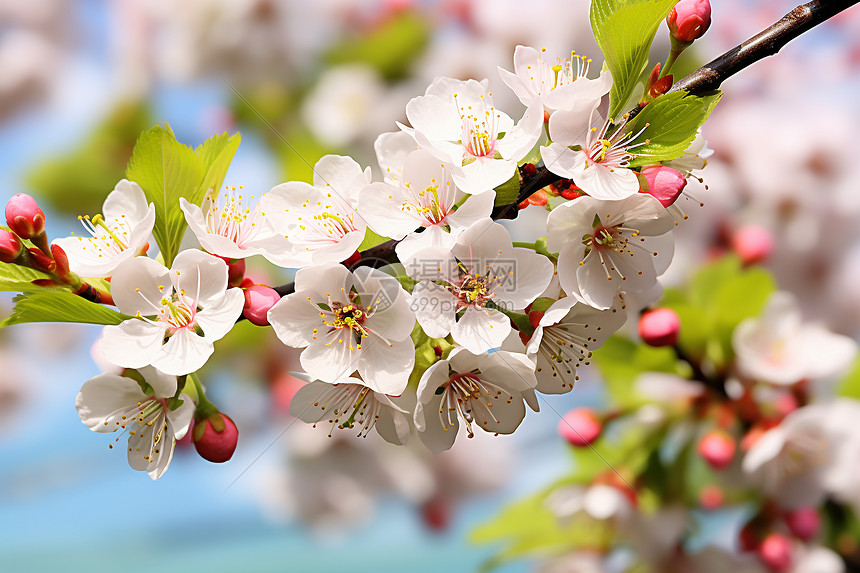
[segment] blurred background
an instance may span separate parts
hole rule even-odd
[[[89,350],[100,328],[71,325],[24,325],[0,331],[0,549],[4,571],[190,571],[401,571],[476,571],[498,548],[470,541],[472,530],[496,514],[504,504],[557,479],[572,464],[566,443],[556,432],[560,415],[577,406],[601,404],[603,393],[596,372],[587,372],[572,394],[550,397],[544,412],[529,416],[515,436],[460,440],[453,450],[435,458],[419,446],[395,449],[376,439],[330,438],[287,416],[289,400],[298,386],[286,373],[296,358],[269,331],[244,323],[223,341],[202,375],[212,398],[240,427],[240,445],[232,461],[218,466],[202,461],[187,444],[179,446],[170,471],[157,482],[129,469],[123,456],[80,423],[73,404],[82,383],[99,372]],[[516,118],[524,109],[499,79],[497,66],[512,69],[513,46],[524,43],[561,55],[573,50],[601,61],[588,24],[587,0],[448,0],[444,1],[294,0],[0,0],[0,200],[22,191],[34,195],[47,214],[51,238],[78,231],[77,214],[97,214],[106,195],[122,177],[137,135],[154,124],[169,122],[180,141],[195,146],[214,133],[241,131],[242,143],[224,183],[262,192],[285,180],[309,180],[315,160],[328,153],[348,154],[380,175],[372,147],[376,136],[405,120],[404,106],[438,75],[490,80],[497,106]],[[707,258],[738,248],[738,234],[750,228],[763,229],[772,242],[763,265],[775,274],[778,288],[796,293],[805,314],[852,338],[860,334],[860,225],[860,179],[853,173],[860,116],[860,9],[854,8],[788,45],[781,53],[727,81],[723,100],[702,132],[715,152],[701,184],[690,181],[674,262],[663,283],[679,284]],[[678,61],[677,78],[780,18],[796,4],[788,1],[714,0],[711,30]],[[250,272],[261,282],[279,283],[290,279],[262,266]],[[665,59],[669,36],[662,26],[652,60]],[[499,569],[506,572],[534,570],[528,560]],[[11,311],[11,295],[0,298],[0,317]]]

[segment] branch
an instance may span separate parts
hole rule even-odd
[[[702,94],[717,89],[725,80],[754,63],[776,53],[790,41],[848,8],[857,4],[860,0],[814,0],[797,7],[774,24],[675,83],[669,91],[685,90],[693,94]],[[521,174],[520,192],[514,202],[494,208],[493,219],[516,218],[520,203],[542,188],[563,180],[542,165],[531,175]],[[362,252],[362,259],[355,265],[379,267],[396,261],[394,249],[397,241],[391,240]],[[295,290],[291,283],[274,288],[283,297]],[[629,113],[634,116],[641,108],[637,107]]]

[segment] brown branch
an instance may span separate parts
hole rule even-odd
[[[860,0],[814,0],[797,7],[774,24],[675,83],[670,91],[685,90],[693,94],[702,94],[717,89],[725,80],[754,63],[776,53],[790,41],[848,8],[857,4]],[[493,211],[493,218],[516,218],[520,203],[542,188],[563,179],[540,165],[532,175],[521,174],[520,191],[515,201],[509,204],[496,207]],[[397,242],[392,240],[362,252],[362,259],[356,265],[380,267],[387,263],[397,262],[394,249]],[[294,288],[292,283],[274,288],[283,296],[292,293]],[[630,112],[633,116],[640,108]]]

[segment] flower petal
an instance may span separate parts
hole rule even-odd
[[[127,424],[130,416],[128,412],[130,407],[147,398],[136,381],[129,378],[110,374],[101,374],[85,382],[76,398],[76,408],[82,422],[92,430],[98,432],[112,432]],[[122,419],[125,414],[126,420]]]
[[[105,327],[99,343],[99,350],[105,358],[116,365],[128,368],[138,368],[151,364],[161,350],[166,329],[162,326],[137,319],[129,319],[116,326],[110,325]]]
[[[165,296],[169,296],[171,283],[169,277],[169,270],[154,260],[144,257],[135,257],[119,265],[115,271],[111,280],[111,295],[118,309],[124,314],[135,315],[139,312],[142,316],[151,316],[157,314],[161,307],[159,301]]]
[[[192,332],[187,329],[178,329],[169,339],[152,362],[153,366],[166,373],[178,376],[191,373],[200,369],[214,352],[214,347],[211,341]]]
[[[204,308],[222,298],[227,288],[228,276],[227,264],[221,259],[202,251],[190,249],[180,252],[175,259],[170,273],[170,277],[177,292],[185,291],[186,295],[196,302],[200,306]]]

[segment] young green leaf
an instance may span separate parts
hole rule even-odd
[[[636,142],[649,142],[636,149],[636,157],[630,161],[630,167],[638,167],[681,157],[696,135],[696,131],[706,120],[722,96],[722,92],[718,91],[704,96],[692,95],[684,91],[678,91],[659,96],[647,105],[642,110],[628,125],[628,129],[634,133],[644,130],[637,138]]]
[[[177,253],[187,226],[184,216],[179,206],[179,198],[183,197],[193,204],[200,205],[209,191],[217,194],[240,140],[239,134],[228,136],[224,134],[212,137],[195,150],[178,142],[169,126],[157,126],[141,134],[127,168],[127,177],[141,186],[148,201],[155,205],[156,219],[153,234],[166,265],[170,266]]]
[[[132,317],[123,314],[104,306],[87,300],[67,291],[52,290],[18,295],[12,300],[16,303],[12,315],[1,325],[4,327],[22,323],[45,322],[69,322],[110,325],[116,325]]]
[[[592,0],[590,19],[595,38],[603,53],[607,67],[612,74],[613,84],[610,93],[609,117],[616,117],[623,111],[640,77],[647,67],[650,48],[659,25],[678,0]]]
[[[50,279],[49,275],[37,270],[8,263],[4,263],[0,262],[0,291],[7,292],[22,292],[36,290],[43,288],[32,284],[31,280]]]

